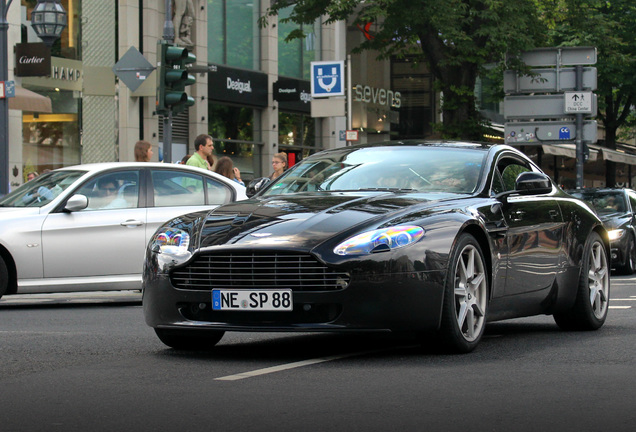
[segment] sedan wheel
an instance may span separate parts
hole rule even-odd
[[[625,266],[621,269],[623,274],[628,275],[633,274],[636,269],[636,246],[635,242],[634,237],[630,235],[630,238],[626,250]]]
[[[569,330],[596,330],[604,324],[607,316],[610,294],[610,281],[609,276],[610,270],[605,246],[598,234],[593,232],[588,239],[584,253],[577,295],[574,305],[570,311],[562,314],[554,314],[555,321],[561,328]]]
[[[444,299],[442,322],[440,330],[442,341],[447,347],[456,352],[465,353],[472,351],[478,344],[483,334],[485,327],[488,302],[488,280],[484,257],[478,242],[470,235],[464,234],[459,238],[457,246],[453,252],[447,277]]]
[[[161,329],[156,328],[155,331],[160,340],[166,345],[174,349],[187,350],[205,350],[213,348],[221,339],[224,335],[224,331],[220,331],[212,330],[213,331],[194,329],[196,330],[183,330]]]

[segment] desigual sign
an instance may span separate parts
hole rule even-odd
[[[213,101],[227,102],[246,105],[261,107],[267,106],[267,75],[261,72],[230,68],[223,65],[209,64],[208,83],[208,89],[209,99]]]
[[[385,89],[375,88],[359,84],[355,86],[354,101],[372,104],[382,105],[387,107],[400,108],[401,106],[401,92],[395,92],[389,89]]]

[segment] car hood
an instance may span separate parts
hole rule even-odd
[[[244,247],[258,247],[269,246],[297,248],[310,248],[340,233],[346,234],[360,229],[362,225],[371,227],[375,224],[384,223],[407,224],[408,219],[398,217],[415,212],[421,216],[439,207],[448,207],[452,199],[454,207],[457,199],[467,199],[468,195],[446,194],[430,194],[360,193],[335,192],[331,193],[282,195],[272,197],[252,199],[222,206],[208,213],[191,216],[200,229],[194,230],[201,235],[197,242],[201,248],[222,244],[232,244]]]
[[[607,230],[611,229],[622,228],[629,224],[632,216],[628,213],[611,213],[613,214],[604,215],[600,217]]]

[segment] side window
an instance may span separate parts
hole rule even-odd
[[[636,212],[636,194],[632,193],[634,192],[629,192],[628,195],[631,206],[631,210],[632,212]]]
[[[215,181],[210,179],[206,179],[207,187],[207,192],[208,204],[213,205],[219,205],[231,202],[232,193],[227,186]]]
[[[137,208],[139,199],[139,171],[136,170],[132,171],[118,171],[103,174],[93,178],[83,185],[77,192],[88,197],[88,204],[87,208],[81,211],[105,210],[114,209]]]
[[[503,184],[504,191],[510,191],[515,190],[516,180],[519,174],[530,171],[532,170],[530,168],[515,161],[509,159],[502,161],[498,164],[498,170],[500,171]]]
[[[199,175],[184,172],[169,170],[152,170],[152,178],[154,194],[154,207],[185,206],[205,205],[205,201],[203,177]]]

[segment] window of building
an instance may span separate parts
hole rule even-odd
[[[308,115],[283,112],[279,112],[279,150],[287,153],[288,157],[288,165],[291,167],[297,162],[303,159],[316,151],[316,142],[315,138],[316,124],[316,120]]]
[[[391,89],[401,94],[401,105],[399,109],[399,125],[392,125],[392,133],[397,128],[397,139],[421,138],[431,135],[434,121],[434,95],[432,75],[424,63],[415,64],[410,58],[398,59],[393,57],[391,65]]]
[[[293,8],[291,6],[280,11],[279,17],[278,34],[278,45],[279,61],[278,71],[279,75],[296,78],[310,80],[310,62],[320,60],[320,22],[316,21],[313,25],[301,25],[291,22],[281,22],[286,18],[288,18]],[[284,40],[291,32],[298,29],[303,30],[306,34],[305,39],[294,39],[288,42]]]
[[[208,7],[208,62],[253,70],[260,70],[260,58],[259,41],[260,29],[258,23],[260,11],[260,0],[210,0]]]

